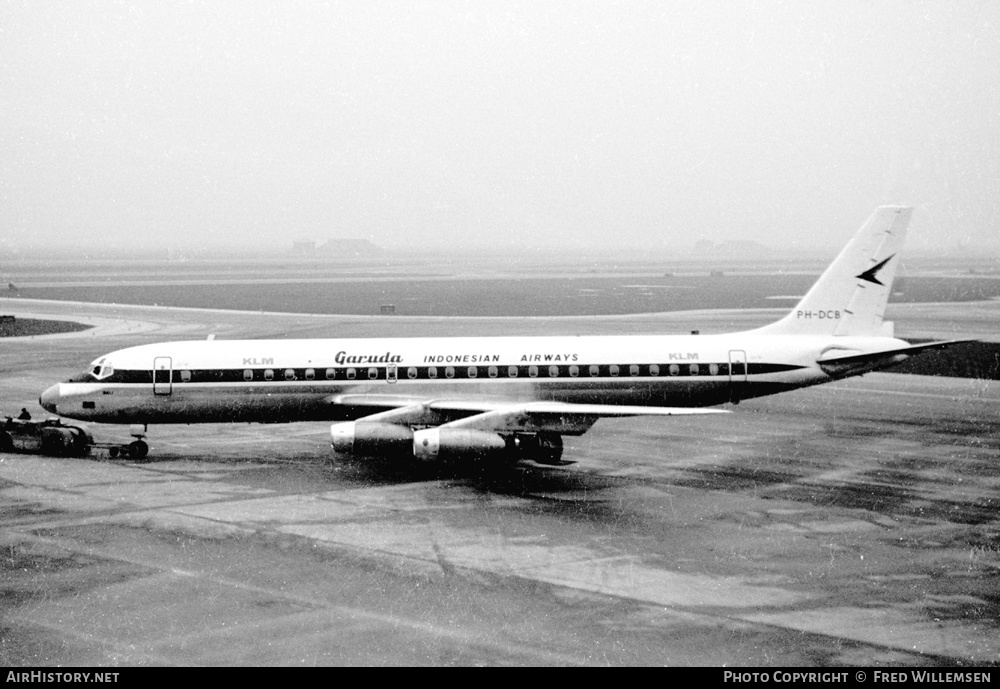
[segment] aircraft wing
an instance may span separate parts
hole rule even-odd
[[[822,356],[817,362],[824,371],[831,376],[852,375],[862,372],[881,369],[906,360],[911,356],[927,350],[945,348],[953,345],[976,341],[971,339],[956,339],[951,340],[920,343],[905,347],[877,352],[858,352],[850,350],[837,350]]]
[[[616,418],[638,416],[664,416],[729,413],[725,410],[698,408],[581,404],[545,401],[509,402],[486,400],[429,400],[402,396],[362,395],[336,395],[329,400],[331,404],[347,407],[359,421],[372,421],[400,425],[420,425],[470,429],[503,433],[525,432],[530,433],[544,432],[576,435],[584,433],[600,418]]]

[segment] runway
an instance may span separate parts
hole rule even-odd
[[[742,403],[728,415],[600,421],[586,436],[567,439],[567,468],[520,467],[504,472],[408,469],[359,460],[331,462],[326,424],[152,427],[150,463],[0,454],[2,665],[706,665],[710,666],[989,665],[1000,663],[1000,601],[995,584],[1000,568],[1000,439],[997,435],[1000,391],[988,381],[880,374]],[[40,390],[114,348],[167,339],[265,337],[638,332],[740,329],[772,320],[773,312],[707,312],[592,319],[459,319],[308,316],[0,300],[2,313],[93,322],[98,327],[86,332],[2,342],[2,411],[33,405]],[[993,303],[891,307],[900,336],[998,336],[997,305]],[[127,429],[94,425],[99,440],[125,440]]]

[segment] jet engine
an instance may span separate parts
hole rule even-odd
[[[543,464],[559,464],[562,453],[562,438],[557,434],[529,434],[504,437],[494,432],[468,428],[434,427],[415,431],[406,426],[376,421],[337,422],[331,426],[331,447],[338,453],[363,456],[375,456],[399,459],[412,458],[420,462],[453,461],[484,459],[530,459]]]
[[[507,449],[507,444],[502,436],[492,432],[461,428],[437,427],[414,432],[412,445],[414,458],[424,461],[463,459],[478,459],[501,456]]]
[[[414,432],[407,427],[393,424],[371,421],[340,422],[331,426],[331,445],[335,451],[346,454],[390,456],[407,456],[412,452]]]

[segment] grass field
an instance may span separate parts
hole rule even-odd
[[[13,321],[6,321],[0,322],[0,338],[7,337],[16,337],[35,336],[87,330],[92,326],[72,322],[19,318]]]

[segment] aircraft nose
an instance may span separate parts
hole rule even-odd
[[[60,386],[58,383],[51,386],[42,392],[39,399],[39,403],[42,408],[51,413],[57,413],[57,403],[60,397]]]

